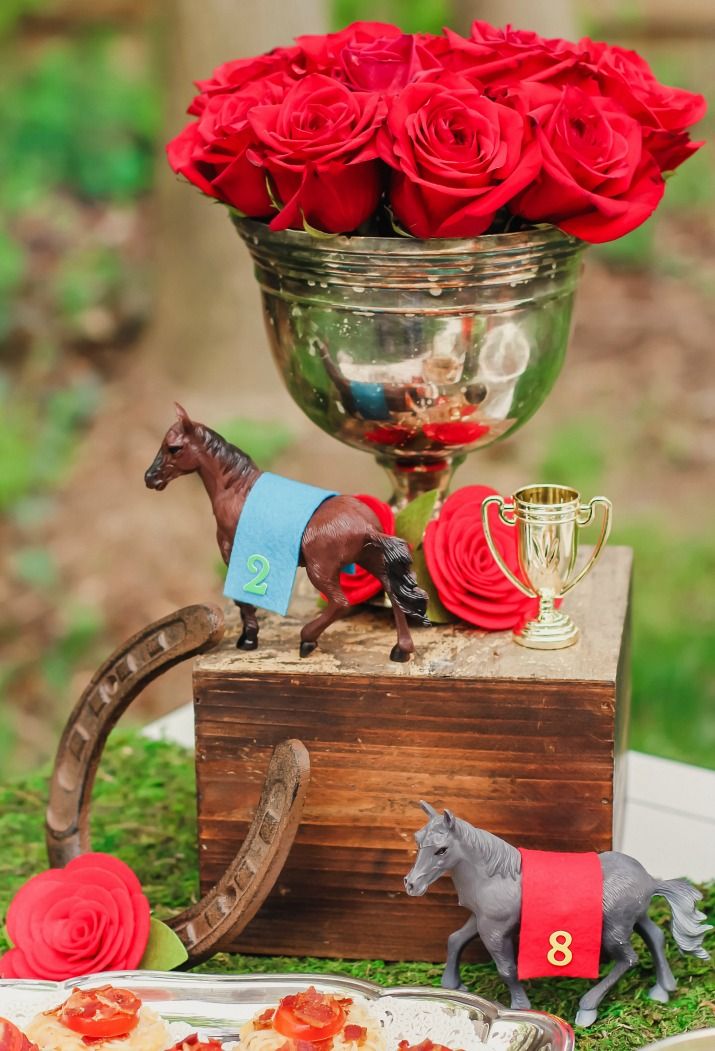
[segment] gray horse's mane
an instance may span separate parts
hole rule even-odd
[[[455,817],[455,830],[459,839],[468,846],[478,851],[483,862],[488,876],[500,875],[516,879],[521,874],[521,856],[518,850],[510,844],[496,836],[486,831],[475,827],[465,820]]]

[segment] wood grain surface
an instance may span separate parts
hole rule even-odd
[[[195,687],[201,886],[216,882],[245,834],[257,801],[271,749],[284,737],[300,737],[310,750],[312,775],[302,822],[289,861],[267,902],[234,948],[252,952],[367,958],[441,960],[448,933],[466,920],[448,880],[437,884],[422,899],[407,898],[401,881],[413,862],[413,834],[424,822],[416,803],[422,797],[522,846],[565,850],[610,849],[618,801],[614,796],[618,756],[625,746],[628,694],[628,607],[631,555],[627,549],[609,549],[591,576],[575,591],[569,607],[585,635],[573,650],[547,654],[523,651],[505,635],[487,635],[454,627],[417,631],[418,658],[406,666],[389,663],[392,629],[378,611],[359,614],[327,631],[320,653],[301,661],[297,655],[297,629],[307,613],[304,599],[287,618],[266,617],[257,654],[238,652],[228,646],[195,662]]]

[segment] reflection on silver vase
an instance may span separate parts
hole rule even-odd
[[[468,239],[418,241],[404,238],[340,237],[317,239],[301,231],[271,232],[265,224],[245,219],[233,219],[253,256],[272,352],[292,398],[319,427],[350,446],[371,451],[392,475],[398,505],[427,489],[446,489],[453,469],[468,453],[512,432],[538,410],[559,373],[565,354],[583,244],[551,227]]]

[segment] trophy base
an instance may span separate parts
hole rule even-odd
[[[559,611],[553,610],[545,617],[540,617],[526,623],[520,631],[513,633],[513,638],[516,643],[527,648],[543,650],[552,650],[569,647],[577,642],[580,633],[578,627],[568,615]]]

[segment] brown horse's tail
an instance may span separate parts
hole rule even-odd
[[[426,615],[428,597],[425,591],[420,588],[412,568],[412,558],[408,544],[402,538],[376,533],[370,538],[380,548],[384,558],[385,568],[390,585],[392,598],[406,615],[419,620],[425,625],[430,625]]]
[[[712,929],[710,925],[702,922],[707,916],[696,908],[696,904],[702,897],[701,893],[686,880],[674,879],[657,882],[654,893],[665,897],[670,906],[672,914],[671,931],[676,943],[682,952],[690,954],[702,959],[710,959],[709,954],[702,945],[705,934]]]

